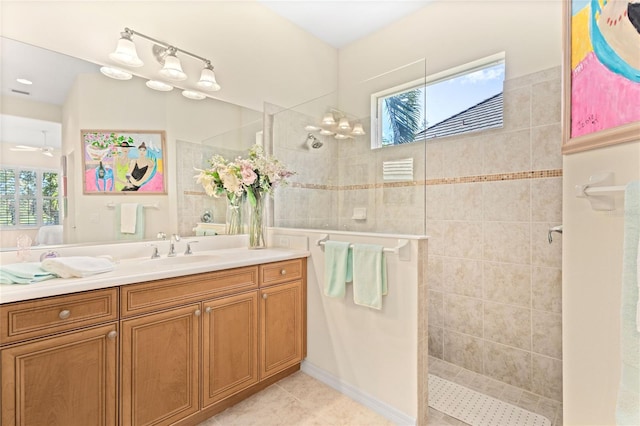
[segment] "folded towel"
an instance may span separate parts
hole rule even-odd
[[[55,274],[62,278],[79,277],[84,277],[106,272],[112,271],[115,266],[109,259],[100,257],[78,256],[72,257],[63,257],[46,259],[42,262],[41,266],[44,270]]]
[[[350,245],[348,242],[334,241],[325,241],[324,250],[325,251],[324,260],[325,264],[324,269],[324,292],[326,296],[333,297],[344,297],[345,292],[346,282],[352,281],[352,261]]]
[[[42,269],[40,262],[27,262],[23,263],[19,263],[2,265],[0,268],[0,284],[27,284],[41,281],[49,279],[56,278],[56,275]]]
[[[122,211],[125,204],[116,204],[115,221],[115,240],[141,240],[144,238],[145,230],[144,209],[142,204],[137,204],[135,211],[135,233],[122,233],[124,216]]]
[[[380,245],[360,244],[353,244],[353,280],[354,302],[359,305],[370,307],[376,309],[382,309],[382,296],[387,294],[387,284],[386,263],[383,251],[384,247]]]
[[[122,203],[120,210],[120,232],[124,234],[135,234],[136,232],[137,210],[139,205],[136,203]]]
[[[638,282],[640,256],[638,252],[640,248],[640,181],[629,183],[625,189],[623,267],[621,302],[621,337],[620,341],[621,353],[621,374],[618,392],[616,412],[616,425],[640,425],[640,331],[637,325],[640,293]]]

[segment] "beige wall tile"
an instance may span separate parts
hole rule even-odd
[[[444,176],[443,161],[443,145],[447,141],[439,141],[430,141],[426,142],[426,167],[425,178],[428,179],[440,178]]]
[[[532,170],[549,170],[562,169],[562,156],[560,155],[562,146],[561,125],[557,123],[531,128]]]
[[[481,339],[467,335],[453,332],[449,330],[445,330],[444,335],[444,360],[472,371],[482,373],[483,360],[482,355],[483,342]]]
[[[429,247],[431,255],[444,255],[445,247],[445,221],[427,220],[426,227],[426,233],[429,237]]]
[[[483,201],[482,184],[478,183],[467,183],[463,184],[454,184],[450,185],[450,198],[449,203],[445,205],[445,218],[451,220],[478,221],[482,220],[483,212]]]
[[[531,300],[531,267],[528,265],[524,265],[489,262],[484,262],[484,298],[488,300],[524,307],[529,307]]]
[[[535,179],[531,180],[531,217],[534,222],[562,222],[562,177],[555,178]]]
[[[517,172],[530,170],[531,164],[530,135],[530,130],[527,129],[497,134],[484,142],[483,173],[489,174]]]
[[[484,222],[484,238],[483,255],[485,260],[510,263],[529,264],[531,260],[530,235],[530,224],[527,222]]]
[[[471,335],[478,337],[482,337],[482,324],[483,312],[481,300],[447,293],[444,297],[444,308],[445,312],[444,316],[445,324],[445,328],[454,331]]]
[[[438,291],[442,291],[443,287],[443,257],[436,255],[428,255],[428,261],[427,283],[430,290]],[[430,253],[432,252],[430,243]]]
[[[445,222],[443,235],[444,243],[444,254],[448,256],[475,259],[480,259],[482,255],[482,222],[463,222],[452,221]]]
[[[530,350],[531,346],[531,309],[517,307],[489,302],[484,302],[484,338],[496,342],[526,350]]]
[[[450,207],[452,199],[452,185],[428,185],[426,188],[426,195],[427,199],[426,206],[428,220],[441,220],[446,219],[451,215],[450,211]]]
[[[487,341],[484,344],[483,357],[485,374],[491,377],[526,390],[531,390],[531,353],[526,351]]]
[[[562,319],[560,314],[553,313],[534,310],[532,313],[532,350],[536,353],[560,359],[562,358]]]
[[[453,258],[443,258],[443,290],[447,293],[451,293],[478,298],[482,298],[482,265],[480,261],[467,259]]]
[[[562,276],[561,269],[555,268],[533,267],[532,292],[532,308],[550,312],[560,313],[562,309]]]
[[[433,291],[429,291],[428,316],[428,324],[431,326],[435,326],[440,327],[444,326],[444,301],[442,292]]]
[[[504,130],[509,130],[529,128],[531,123],[530,113],[531,103],[531,88],[526,86],[525,87],[509,90],[504,92]]]
[[[475,138],[451,139],[448,144],[443,144],[443,175],[446,177],[467,176],[480,175],[482,171],[483,145]]]
[[[484,200],[484,220],[489,221],[530,221],[531,207],[530,197],[531,199],[530,180],[516,180],[514,181],[506,181],[486,182],[482,184]]]
[[[544,356],[533,354],[532,361],[532,392],[539,394],[556,401],[562,401],[562,361]]]
[[[531,224],[532,240],[531,239],[532,254],[532,265],[539,266],[561,268],[562,262],[562,238],[555,234],[552,245],[548,241],[548,229],[561,223],[535,222]]]
[[[532,111],[532,126],[537,126],[555,123],[559,123],[561,118],[561,96],[557,96],[561,91],[561,83],[560,78],[532,85],[531,109]]]
[[[441,327],[429,326],[428,329],[429,336],[428,339],[428,349],[429,355],[437,358],[441,359],[443,358],[444,344],[444,334],[443,336],[444,329]]]

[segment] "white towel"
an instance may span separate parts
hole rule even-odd
[[[124,234],[136,234],[137,216],[138,203],[121,203],[120,213],[121,217],[120,216],[121,227],[120,232]]]
[[[106,258],[99,257],[79,256],[72,256],[70,257],[63,257],[46,259],[41,263],[41,268],[46,271],[57,275],[62,278],[80,277],[84,277],[106,272],[112,271],[115,267],[112,261]]]

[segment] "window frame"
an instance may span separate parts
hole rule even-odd
[[[428,75],[424,77],[400,84],[371,94],[370,101],[371,121],[370,125],[371,143],[371,149],[375,149],[396,146],[396,144],[382,145],[382,122],[381,118],[382,114],[382,99],[411,90],[439,83],[443,81],[451,79],[502,63],[505,65],[505,75],[506,73],[506,53],[502,51],[443,71]]]
[[[5,230],[34,229],[45,226],[43,217],[44,215],[44,199],[51,200],[57,199],[59,207],[58,223],[45,225],[61,225],[62,211],[61,207],[63,202],[61,189],[62,179],[62,173],[59,169],[45,168],[29,167],[13,165],[0,165],[0,169],[5,170],[13,170],[14,174],[14,182],[19,186],[21,172],[36,172],[36,192],[35,196],[21,195],[19,188],[16,186],[13,196],[0,195],[0,199],[13,199],[15,207],[15,225],[0,224],[0,229]],[[20,200],[35,200],[36,204],[36,223],[32,225],[20,224]],[[42,180],[45,173],[52,173],[57,176],[58,186],[58,197],[43,196],[43,184]]]

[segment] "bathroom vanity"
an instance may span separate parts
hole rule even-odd
[[[135,282],[135,274],[123,272],[114,275],[110,283],[106,274],[95,280],[101,288],[64,294],[64,286],[57,286],[57,295],[20,300],[0,305],[0,356],[2,364],[2,425],[54,424],[59,425],[195,425],[297,370],[306,354],[306,251],[270,256],[266,249],[264,255],[245,260],[218,264],[210,269],[194,261],[192,269],[185,265],[152,272],[137,272],[145,278]],[[169,269],[182,271],[171,277]],[[36,284],[40,289],[47,288],[45,282]],[[76,280],[91,282],[87,277]]]

